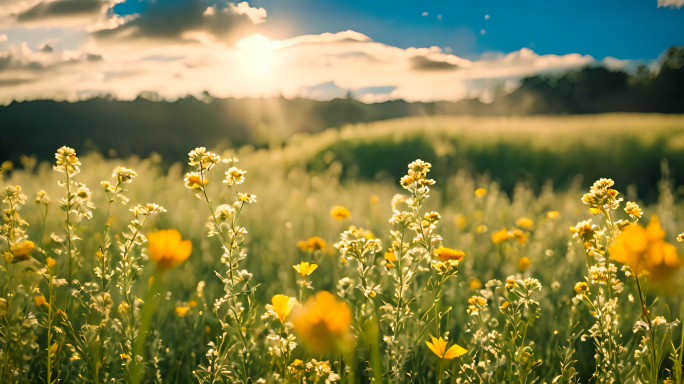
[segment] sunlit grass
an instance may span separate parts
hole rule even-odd
[[[509,133],[495,127],[497,120],[464,119],[463,132],[451,121],[435,119],[379,123],[369,133],[357,127],[305,139],[306,149],[296,150],[297,138],[283,149],[212,152],[199,148],[190,153],[189,165],[178,162],[165,168],[155,156],[147,159],[105,160],[93,153],[74,160],[64,149],[59,173],[48,163],[27,164],[3,175],[6,218],[0,250],[3,254],[0,357],[3,382],[79,381],[84,382],[240,382],[401,382],[588,382],[662,382],[663,378],[681,382],[681,278],[676,235],[684,230],[681,207],[668,178],[661,180],[657,203],[643,204],[634,193],[622,193],[628,186],[603,181],[591,187],[573,184],[557,192],[548,184],[536,191],[521,183],[508,194],[488,177],[441,169],[445,163],[406,162],[397,164],[404,177],[373,180],[344,177],[345,163],[332,154],[315,173],[307,168],[342,138],[351,142],[386,142],[388,137],[421,137],[434,149],[443,143],[438,136],[484,135],[487,141]],[[626,126],[624,116],[602,116],[606,134],[656,137],[680,130],[681,117],[656,117],[660,128],[647,132],[637,129],[648,117]],[[555,139],[537,134],[548,121],[545,117],[507,140],[543,146],[585,123],[582,117],[571,117]],[[614,244],[628,245],[640,216],[652,223],[657,214],[659,227],[646,226],[648,251],[633,254],[613,250]],[[511,129],[530,122],[507,118]],[[580,136],[590,134],[595,123],[588,120]],[[595,151],[607,151],[606,145],[587,141]],[[429,133],[418,126],[432,123]]]

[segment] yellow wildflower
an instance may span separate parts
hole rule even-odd
[[[229,185],[241,184],[245,181],[245,177],[246,171],[239,169],[235,167],[231,167],[228,171],[225,172],[226,178],[223,182]]]
[[[379,197],[376,195],[371,195],[369,199],[369,203],[372,205],[378,203],[379,201]]]
[[[530,259],[526,257],[523,257],[519,259],[518,268],[522,271],[524,272],[529,266],[531,263]]]
[[[434,255],[443,261],[452,260],[458,261],[462,260],[465,255],[464,251],[456,250],[444,247],[441,247],[434,251]]]
[[[578,282],[574,287],[574,289],[578,296],[583,295],[588,291],[588,284],[585,282]]]
[[[510,302],[508,301],[504,301],[504,303],[502,303],[500,307],[499,306],[501,312],[505,314],[506,313],[508,312],[508,308],[510,304]]]
[[[396,255],[394,251],[394,249],[390,248],[384,255],[385,260],[390,263],[393,262],[397,261]]]
[[[75,174],[80,172],[79,167],[80,163],[77,157],[74,149],[69,147],[63,146],[57,150],[57,153],[55,154],[56,162],[56,166],[54,166],[54,169],[61,172],[65,172],[69,174]]]
[[[522,245],[526,243],[527,242],[528,234],[521,230],[516,228],[511,231],[510,231],[509,235],[510,235],[518,241],[518,243]]]
[[[34,248],[34,242],[26,240],[18,244],[16,244],[10,247],[10,251],[14,257],[12,261],[14,264],[21,261],[25,261],[29,259],[29,254]]]
[[[675,246],[664,241],[665,234],[661,227],[657,216],[653,216],[648,226],[644,228],[637,224],[631,224],[625,227],[618,237],[615,244],[610,249],[610,256],[617,261],[628,265],[637,275],[647,271],[655,282],[673,275],[682,264],[677,254]]]
[[[546,213],[546,217],[549,219],[554,219],[560,216],[560,213],[558,211],[552,210],[554,211],[549,211]]]
[[[45,297],[42,295],[38,295],[40,296],[35,296],[33,297],[35,304],[35,305],[39,307],[43,305],[47,305],[47,303]]]
[[[304,307],[294,313],[293,320],[294,328],[307,347],[315,353],[322,354],[327,352],[348,350],[351,343],[350,327],[352,319],[352,314],[345,301],[337,301],[333,295],[326,291],[321,291],[308,301]]]
[[[149,248],[148,254],[151,261],[155,262],[160,270],[166,270],[175,266],[186,260],[190,255],[192,251],[192,244],[190,240],[182,240],[179,232],[173,228],[168,230],[162,230],[148,234]]]
[[[637,204],[633,202],[628,202],[627,201],[625,209],[624,207],[625,212],[634,217],[639,218],[642,216],[643,212]]]
[[[474,191],[474,195],[478,197],[485,196],[487,194],[487,190],[484,188],[479,188]]]
[[[315,270],[317,269],[318,265],[316,264],[311,264],[307,262],[301,262],[300,264],[294,265],[293,266],[294,269],[302,275],[302,277],[305,277],[309,275]]]
[[[180,317],[185,317],[188,312],[190,309],[190,307],[188,306],[179,306],[175,307],[175,309],[176,314]]]
[[[456,225],[458,229],[462,231],[466,229],[468,225],[468,222],[465,216],[461,215],[458,215],[456,218]]]
[[[48,268],[51,268],[55,266],[56,262],[55,260],[50,257],[49,256],[46,260],[46,265],[47,263]]]
[[[497,243],[499,243],[509,239],[513,236],[512,235],[509,231],[504,228],[499,231],[492,233],[491,238],[492,242]]]
[[[470,289],[476,290],[481,288],[482,287],[482,283],[479,279],[475,278],[470,280],[469,285]]]
[[[186,187],[192,189],[202,189],[204,185],[209,182],[207,179],[202,177],[199,173],[195,172],[191,172],[186,174],[184,179]]]
[[[516,287],[518,287],[517,281],[512,277],[508,277],[505,286],[505,288],[510,291],[511,290]]]
[[[238,193],[238,196],[241,201],[248,203],[255,203],[257,198],[257,196],[253,194],[243,193]]]
[[[125,353],[121,353],[120,355],[121,359],[126,360],[126,359],[130,359],[130,355],[129,355]]]
[[[293,308],[297,300],[293,297],[289,297],[284,295],[276,295],[272,297],[272,308],[273,312],[277,315],[278,319],[283,323],[285,319],[289,314]]]
[[[431,335],[432,342],[426,341],[426,344],[431,351],[441,359],[445,359],[450,360],[461,356],[468,352],[467,350],[460,346],[456,344],[453,345],[446,350],[447,342],[441,337],[438,339]]]
[[[321,250],[326,247],[327,244],[324,239],[318,236],[314,236],[306,240],[298,241],[297,246],[303,251],[312,251]]]
[[[339,205],[337,205],[332,208],[330,212],[330,215],[334,218],[338,220],[342,220],[349,217],[351,214],[349,210],[343,206]]]
[[[533,227],[534,223],[530,218],[526,217],[522,217],[515,221],[516,226],[521,227],[519,228],[529,229]]]
[[[488,231],[488,227],[484,225],[480,225],[476,228],[476,232],[479,233],[484,233]]]
[[[193,307],[197,306],[197,301],[195,300],[190,300],[187,305],[191,308],[195,308]]]

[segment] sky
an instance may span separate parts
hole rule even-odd
[[[590,65],[629,70],[641,63],[653,65],[669,46],[684,45],[684,0],[422,0],[259,0],[229,2],[224,0],[0,0],[0,104],[33,99],[77,100],[103,95],[130,100],[145,92],[168,100],[208,92],[217,97],[305,97],[324,100],[348,94],[368,103],[400,98],[410,101],[456,100],[474,97],[488,103],[498,89],[514,90],[524,76],[561,72]]]

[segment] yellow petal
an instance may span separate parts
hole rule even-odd
[[[313,271],[317,269],[318,265],[316,264],[311,264],[309,268],[308,274],[310,275]]]
[[[447,351],[444,356],[444,359],[452,359],[463,355],[468,352],[467,351],[466,349],[456,344],[452,345]]]
[[[434,344],[432,344],[437,340],[433,337],[432,336],[433,343],[432,343],[428,341],[426,341],[426,344],[431,351],[440,358],[442,358],[442,357],[437,349],[436,349]]]

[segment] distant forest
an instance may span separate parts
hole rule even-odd
[[[261,146],[281,143],[297,132],[314,133],[330,127],[338,127],[347,123],[364,122],[419,115],[550,115],[624,112],[684,113],[684,47],[672,47],[667,51],[657,72],[652,72],[642,66],[634,74],[597,67],[588,67],[558,76],[536,76],[523,79],[521,86],[510,94],[500,90],[492,103],[486,104],[473,99],[450,102],[410,103],[400,100],[371,104],[366,104],[350,98],[321,101],[302,99],[218,99],[207,95],[203,98],[188,97],[171,102],[151,100],[143,94],[132,102],[98,98],[73,103],[48,100],[14,102],[0,109],[0,161],[7,159],[16,160],[22,154],[34,154],[43,159],[51,159],[57,146],[69,144],[80,151],[91,149],[120,156],[135,154],[146,156],[155,150],[164,157],[182,158],[189,149],[199,145],[212,146],[221,143],[228,145],[251,144]]]

